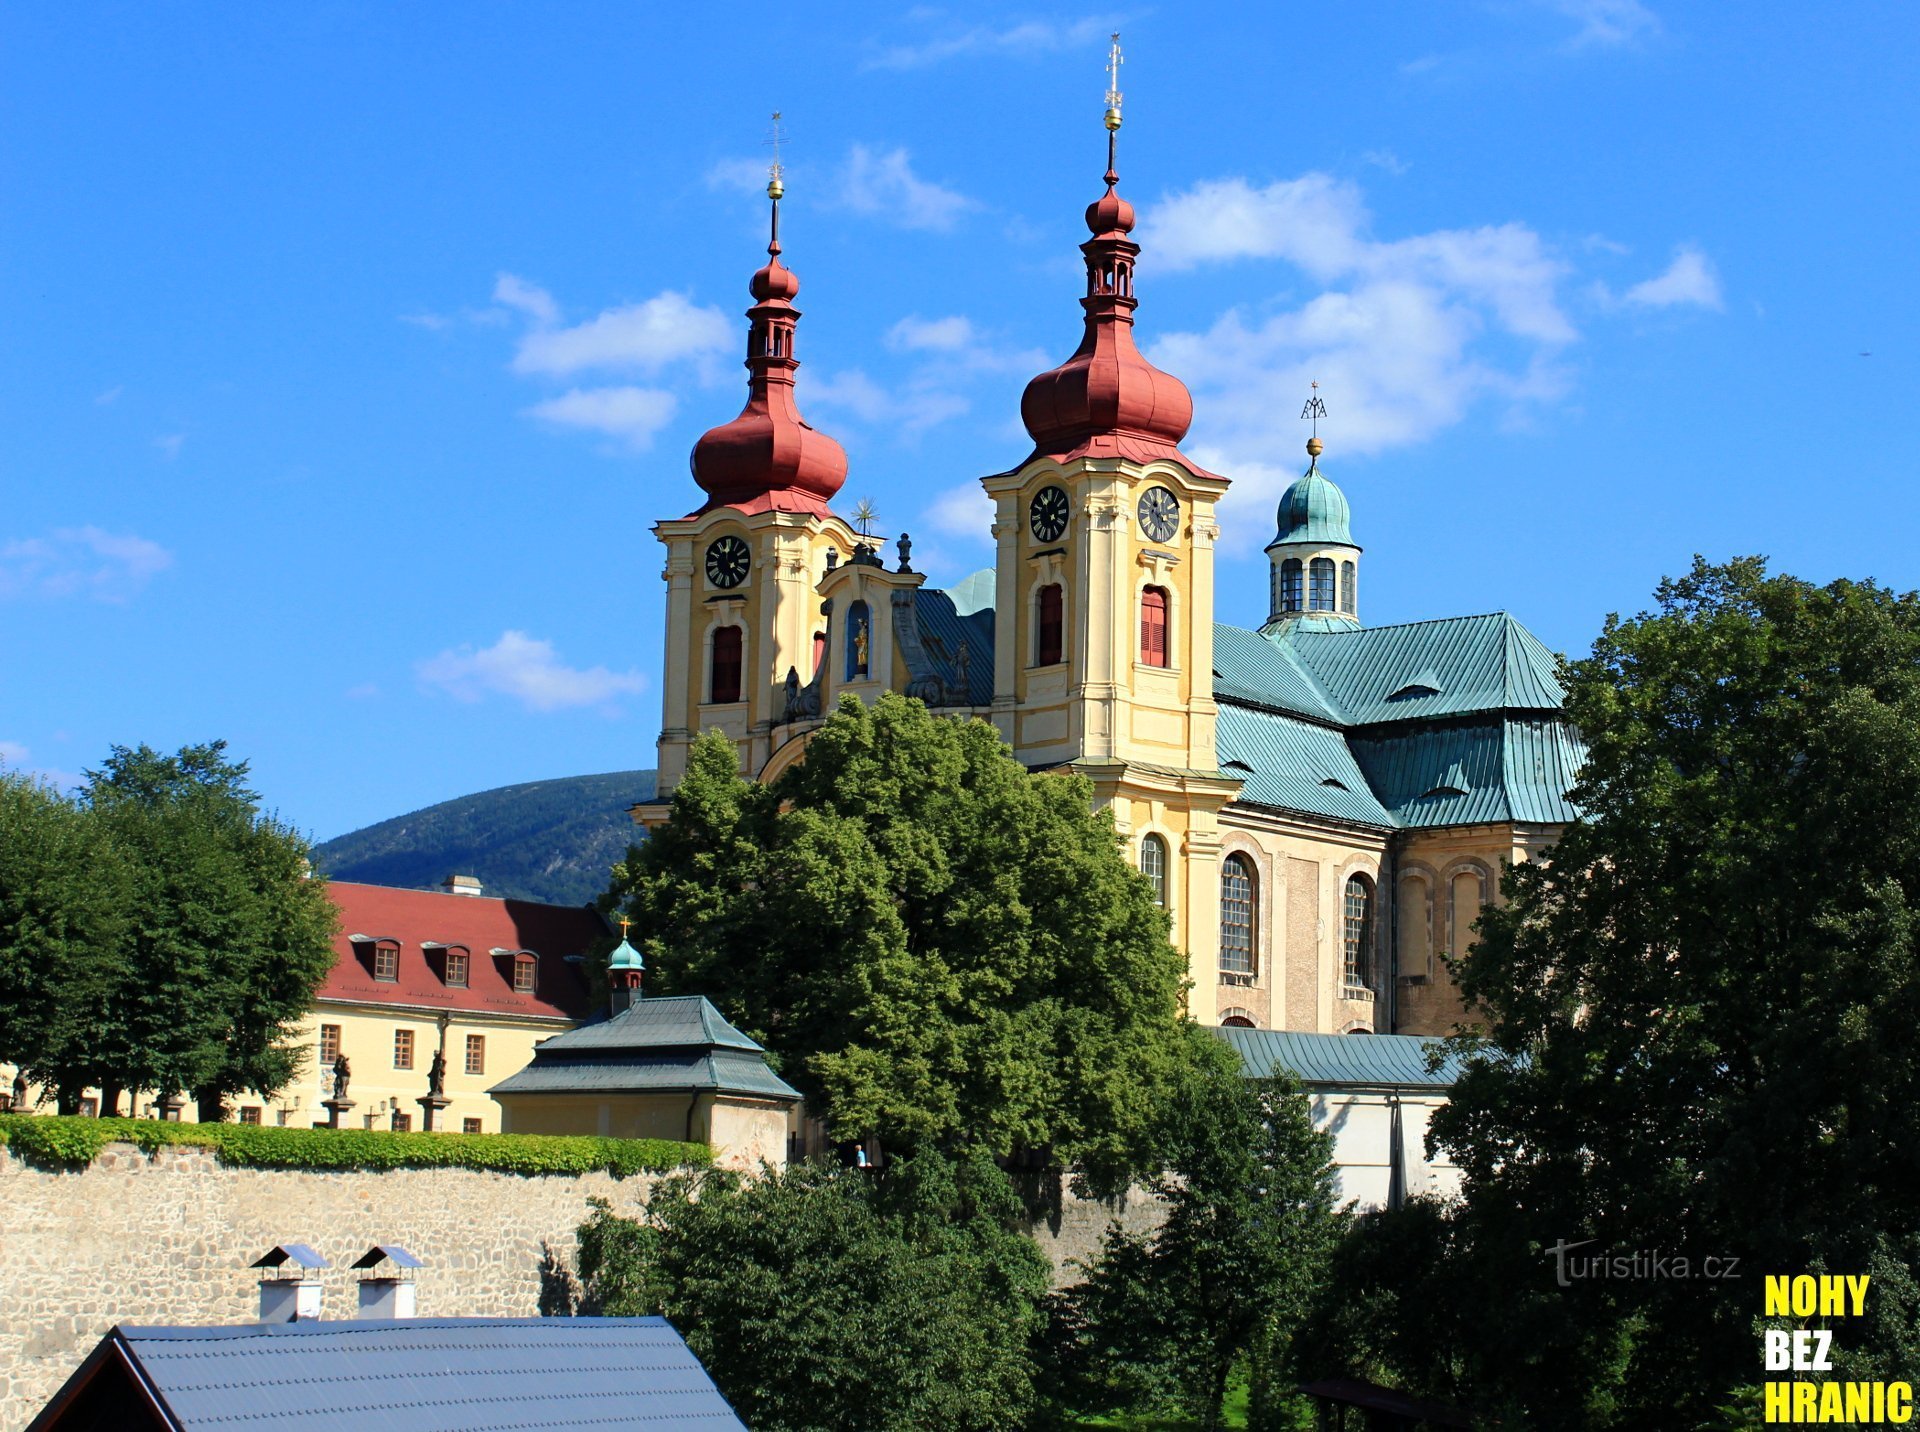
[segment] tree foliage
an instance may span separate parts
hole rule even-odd
[[[1132,1234],[1113,1224],[1085,1280],[1056,1297],[1050,1341],[1060,1395],[1078,1406],[1133,1410],[1176,1409],[1204,1428],[1218,1427],[1231,1369],[1244,1359],[1252,1363],[1255,1426],[1292,1425],[1288,1344],[1320,1286],[1337,1234],[1331,1136],[1313,1127],[1307,1099],[1290,1075],[1249,1082],[1226,1047],[1199,1034],[1228,1058],[1196,1058],[1179,1096],[1167,1104],[1159,1128],[1168,1167],[1148,1181],[1167,1209],[1164,1222],[1152,1234]]]
[[[1091,812],[1091,787],[1073,775],[1027,773],[986,723],[932,717],[919,702],[886,694],[871,708],[849,697],[813,736],[804,760],[767,786],[741,779],[732,743],[713,732],[694,743],[686,776],[672,793],[672,819],[618,866],[610,898],[634,918],[653,990],[705,993],[776,1055],[785,1074],[845,1139],[876,1133],[893,1149],[1046,1150],[1105,1181],[1154,1164],[1147,1125],[1185,1057],[1179,1023],[1185,959],[1169,945],[1167,918],[1123,856],[1108,814]]]
[[[0,1017],[0,1054],[59,1092],[68,1109],[84,1086],[101,1087],[109,1114],[123,1089],[196,1094],[206,1111],[243,1088],[273,1094],[294,1077],[301,1052],[290,1045],[288,1025],[309,1009],[313,993],[330,966],[337,915],[321,881],[307,878],[307,842],[260,809],[244,763],[228,760],[222,741],[163,755],[147,747],[116,747],[76,801],[11,777],[0,783]]]
[[[764,1432],[912,1432],[935,1427],[961,1432],[1021,1426],[1033,1392],[1029,1346],[1047,1284],[1047,1261],[1018,1225],[1019,1205],[1007,1177],[983,1154],[952,1162],[930,1151],[874,1171],[803,1165],[749,1179],[719,1170],[667,1179],[653,1191],[643,1221],[617,1218],[603,1202],[580,1232],[581,1271],[590,1305],[608,1315],[664,1314],[685,1337],[745,1423]]]
[[[1591,750],[1574,798],[1583,811],[1547,862],[1517,866],[1456,975],[1486,1030],[1435,1131],[1463,1168],[1467,1201],[1455,1233],[1476,1281],[1476,1405],[1555,1427],[1691,1426],[1754,1374],[1761,1272],[1864,1269],[1920,1222],[1920,754],[1920,599],[1861,581],[1815,587],[1745,559],[1662,583],[1653,611],[1608,623],[1590,658],[1573,666],[1569,710]],[[1592,1239],[1584,1254],[1656,1251],[1691,1259],[1694,1277],[1556,1282],[1550,1246]],[[1699,1277],[1705,1256],[1742,1258],[1740,1282]],[[1879,1345],[1894,1352],[1910,1344],[1890,1328]]]

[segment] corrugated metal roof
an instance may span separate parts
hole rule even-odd
[[[692,1050],[646,1053],[602,1051],[595,1056],[550,1057],[537,1048],[532,1063],[489,1090],[491,1094],[630,1093],[682,1092],[696,1090],[753,1096],[787,1102],[798,1101],[802,1096],[769,1068],[762,1055],[723,1050],[708,1053]]]
[[[1410,1036],[1384,1035],[1341,1035],[1217,1026],[1211,1030],[1239,1053],[1246,1078],[1267,1078],[1277,1066],[1288,1071],[1310,1087],[1389,1086],[1406,1089],[1450,1089],[1462,1066],[1457,1056],[1446,1056],[1436,1070],[1429,1070],[1429,1056],[1442,1047],[1441,1041]]]
[[[181,1429],[267,1426],[292,1432],[353,1428],[361,1432],[503,1432],[507,1429],[575,1429],[640,1426],[658,1432],[747,1432],[677,1332],[662,1318],[619,1318],[340,1320],[220,1327],[121,1327],[112,1331],[145,1373]]]
[[[551,1052],[593,1050],[647,1050],[710,1046],[760,1052],[763,1047],[729,1023],[704,996],[688,996],[636,999],[626,1010],[607,1018],[543,1040],[536,1048]]]
[[[1213,682],[1215,697],[1302,715],[1310,719],[1339,724],[1340,714],[1290,648],[1253,631],[1216,623]]]
[[[1380,827],[1393,827],[1394,819],[1375,796],[1340,731],[1277,713],[1224,703],[1219,707],[1216,746],[1223,773],[1242,780],[1239,802],[1310,813]]]
[[[1291,650],[1347,726],[1358,726],[1498,710],[1560,710],[1564,699],[1553,654],[1509,614],[1492,614],[1333,632],[1284,627],[1266,639]]]
[[[919,629],[922,648],[950,693],[960,691],[958,656],[962,644],[967,647],[968,662],[965,704],[975,706],[989,706],[993,698],[994,668],[994,610],[990,605],[963,615],[957,609],[953,597],[943,590],[922,588],[914,592],[914,612]]]

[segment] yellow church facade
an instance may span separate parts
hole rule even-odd
[[[743,773],[767,780],[803,755],[808,735],[843,695],[909,694],[937,711],[990,721],[1028,768],[1083,774],[1167,911],[1190,972],[1189,1010],[1203,1023],[1318,1033],[1445,1033],[1463,1014],[1442,958],[1464,952],[1507,864],[1538,856],[1573,814],[1564,797],[1583,753],[1564,717],[1553,655],[1505,613],[1367,629],[1361,621],[1362,561],[1345,495],[1319,470],[1320,442],[1276,514],[1268,611],[1232,626],[1215,609],[1216,507],[1230,485],[1181,451],[1193,406],[1184,384],[1149,364],[1134,342],[1133,207],[1120,195],[1110,147],[1105,193],[1088,208],[1082,341],[1072,357],[1027,385],[1021,411],[1033,449],[1011,469],[981,479],[992,505],[995,566],[946,591],[928,587],[903,537],[892,560],[828,506],[848,471],[840,445],[800,419],[795,399],[798,279],[780,262],[777,177],[769,263],[752,277],[746,409],[697,443],[692,464],[705,504],[653,529],[666,550],[667,601],[658,794],[633,817],[658,824],[697,734],[718,728],[736,743]]]

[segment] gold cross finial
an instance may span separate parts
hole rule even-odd
[[[780,154],[783,137],[781,111],[773,111],[771,118],[771,143],[773,157],[769,170],[769,179],[767,190],[769,197],[777,202],[784,195],[783,169]]]
[[[1121,125],[1121,109],[1123,96],[1119,88],[1119,70],[1124,61],[1118,31],[1111,35],[1111,42],[1108,60],[1108,87],[1106,95],[1106,108],[1105,123],[1109,130],[1117,130]]]
[[[626,940],[632,921],[629,917],[622,916],[616,921],[622,928],[623,941]]]

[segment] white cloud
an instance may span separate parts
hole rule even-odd
[[[548,712],[580,707],[609,706],[618,696],[638,694],[647,684],[639,671],[614,672],[603,666],[585,669],[566,666],[558,657],[551,642],[533,638],[522,631],[507,630],[493,646],[478,651],[469,646],[446,650],[416,666],[421,681],[465,702],[477,702],[490,695],[509,696],[533,711]]]
[[[124,393],[124,385],[116,385],[96,395],[93,400],[96,405],[107,406],[116,402]]]
[[[29,749],[24,744],[0,739],[0,764],[15,767],[24,767],[30,755]]]
[[[942,534],[985,542],[991,541],[991,529],[994,518],[993,503],[977,481],[964,483],[941,493],[925,508],[925,521]]]
[[[711,189],[741,193],[763,193],[769,179],[769,164],[767,160],[742,157],[730,157],[718,161],[709,168],[705,176],[706,185]]]
[[[575,389],[527,408],[529,416],[564,426],[579,428],[619,438],[635,451],[648,449],[657,433],[670,422],[676,409],[676,398],[672,392],[628,386]]]
[[[1662,25],[1659,17],[1638,0],[1540,0],[1547,8],[1576,22],[1579,28],[1566,44],[1567,49],[1604,48],[1624,46],[1662,33]]]
[[[978,340],[978,335],[970,319],[959,315],[930,320],[912,314],[896,323],[886,336],[887,345],[898,351],[923,351],[950,352],[970,349]]]
[[[686,294],[668,291],[641,302],[608,309],[586,322],[567,328],[534,327],[524,335],[512,365],[517,373],[567,375],[589,368],[621,368],[653,373],[672,363],[714,357],[735,345],[734,324],[716,309],[694,304]]]
[[[161,453],[164,460],[170,462],[177,459],[187,438],[186,433],[174,433],[155,438],[152,443]]]
[[[0,542],[0,598],[28,595],[48,597],[88,596],[107,602],[122,603],[174,564],[173,554],[155,542],[130,534],[114,534],[89,524],[83,527],[56,529],[49,536]]]
[[[86,784],[85,777],[80,773],[33,763],[29,748],[21,743],[0,739],[0,769],[9,769],[15,773],[36,778],[61,790],[69,791]]]
[[[1682,246],[1667,269],[1657,276],[1630,287],[1623,296],[1624,303],[1643,307],[1658,308],[1694,306],[1718,310],[1723,307],[1723,296],[1717,272],[1709,259],[1695,246]]]
[[[1363,162],[1382,169],[1396,177],[1404,175],[1410,171],[1411,165],[1398,157],[1393,151],[1385,149],[1376,149],[1364,152],[1361,157]]]
[[[900,146],[885,151],[854,144],[840,172],[833,196],[840,206],[860,215],[880,218],[906,229],[944,230],[952,227],[961,214],[978,207],[977,201],[946,186],[920,178],[913,170],[908,151]]]
[[[920,68],[967,56],[999,56],[1029,58],[1096,45],[1117,25],[1109,18],[1091,18],[1067,24],[1045,21],[1027,21],[999,28],[980,26],[919,42],[884,45],[866,63],[864,68],[902,70]]]
[[[842,410],[870,425],[886,425],[895,435],[911,439],[932,427],[969,412],[971,405],[967,397],[929,382],[924,374],[895,391],[883,387],[859,369],[850,369],[812,381],[802,394],[808,406]]]
[[[501,272],[497,277],[493,295],[494,301],[525,314],[538,324],[550,325],[558,321],[559,313],[558,306],[551,294],[541,287],[510,273]]]

